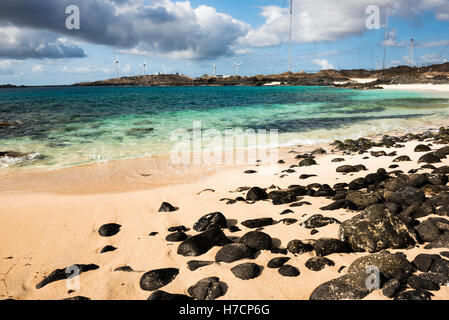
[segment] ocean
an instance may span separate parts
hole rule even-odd
[[[371,134],[433,126],[444,123],[449,114],[449,99],[431,93],[389,90],[360,91],[327,87],[285,87],[64,87],[4,89],[0,90],[0,123],[9,123],[0,127],[0,151],[14,151],[28,154],[23,157],[0,157],[0,170],[34,168],[58,168],[103,161],[168,154],[175,143],[169,139],[175,129],[184,129],[190,132],[194,121],[201,121],[202,130],[213,129],[221,131],[238,128],[244,129],[278,129],[281,145],[313,144],[330,142],[336,139],[355,138]]]

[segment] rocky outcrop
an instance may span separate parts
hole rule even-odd
[[[339,230],[339,236],[341,240],[349,244],[354,251],[365,251],[373,253],[387,248],[398,249],[405,248],[417,242],[415,233],[400,219],[395,215],[384,205],[377,204],[367,208],[360,214],[342,223]]]

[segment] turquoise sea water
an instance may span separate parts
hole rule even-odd
[[[321,87],[121,87],[68,87],[64,88],[40,88],[0,89],[0,122],[13,123],[8,127],[0,127],[0,151],[10,150],[32,154],[28,157],[18,159],[0,158],[0,167],[40,167],[49,168],[70,166],[92,162],[162,154],[167,154],[175,142],[170,141],[171,133],[177,129],[191,130],[193,121],[201,121],[203,129],[213,128],[221,131],[234,128],[251,129],[279,129],[281,144],[308,144],[332,141],[338,138],[354,138],[368,134],[411,128],[431,126],[443,121],[449,116],[449,99],[435,96],[434,94],[384,90],[361,91]]]

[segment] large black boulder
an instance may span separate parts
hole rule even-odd
[[[227,226],[227,221],[225,217],[222,213],[218,212],[214,212],[206,215],[200,218],[193,226],[194,231],[202,232],[212,228],[226,228]]]
[[[322,238],[317,240],[313,243],[313,247],[315,252],[317,256],[326,256],[335,253],[348,253],[352,251],[349,245],[337,239],[327,238]]]
[[[217,262],[222,262],[231,263],[238,260],[247,259],[254,259],[254,249],[251,248],[243,244],[239,243],[233,243],[227,245],[222,248],[216,253],[215,260]]]
[[[199,281],[194,285],[188,288],[187,293],[193,298],[197,300],[214,300],[219,297],[225,295],[225,288],[224,284],[220,282],[218,277],[209,277]]]
[[[372,205],[384,202],[385,200],[382,195],[378,192],[373,192],[367,193],[359,191],[349,191],[347,194],[345,200],[349,201],[358,207],[364,209]]]
[[[247,233],[241,238],[239,242],[251,248],[258,250],[271,250],[272,246],[272,238],[267,234],[263,232],[256,231],[252,231]]]
[[[366,251],[371,253],[390,248],[395,249],[400,249],[405,248],[416,243],[416,236],[412,230],[399,218],[395,215],[384,205],[380,204],[376,204],[367,208],[360,214],[342,223],[339,229],[339,238],[350,245],[354,251]]]
[[[394,299],[395,300],[412,300],[425,301],[430,300],[433,295],[433,294],[427,291],[423,290],[408,290],[410,291],[405,291],[397,295]]]
[[[299,162],[299,166],[302,167],[317,165],[317,162],[312,158],[307,158]]]
[[[282,267],[285,263],[289,261],[291,259],[288,257],[277,257],[270,260],[267,265],[268,268],[274,269]]]
[[[397,277],[398,274],[411,274],[414,270],[413,266],[403,256],[396,254],[391,254],[386,251],[375,254],[362,257],[355,260],[348,269],[348,274],[324,283],[317,287],[312,293],[310,297],[311,300],[347,300],[362,299],[367,296],[370,292],[382,286],[382,282]],[[379,273],[375,274],[376,269]]]
[[[334,266],[335,264],[333,261],[327,258],[323,257],[313,257],[306,261],[305,266],[309,269],[313,271],[319,271],[323,269],[327,266]]]
[[[254,219],[248,220],[241,222],[242,225],[248,228],[258,228],[270,225],[273,225],[274,222],[272,218],[257,218],[259,219]]]
[[[313,250],[313,246],[312,245],[307,243],[303,243],[302,241],[295,239],[296,240],[291,240],[287,245],[287,250],[292,253],[295,254],[302,254],[306,252],[309,252]]]
[[[231,272],[238,278],[244,280],[254,279],[254,278],[258,277],[261,271],[260,267],[257,264],[248,262],[249,263],[243,263],[236,266],[231,269]]]
[[[232,243],[232,241],[228,239],[221,229],[217,228],[213,228],[197,235],[191,237],[183,241],[179,246],[177,252],[179,255],[186,256],[197,256],[201,255],[205,253],[215,246],[223,246]]]
[[[140,289],[148,291],[153,291],[165,286],[169,283],[174,280],[179,273],[179,269],[173,268],[165,268],[163,269],[152,270],[143,274],[140,280]]]
[[[416,203],[420,204],[425,201],[425,195],[423,191],[419,189],[412,187],[404,187],[395,192],[391,195],[388,198],[388,200],[397,204],[404,209],[405,209],[409,206]]]
[[[359,274],[348,274],[338,278],[331,280],[320,285],[314,290],[310,296],[309,300],[352,300],[361,299],[368,295],[372,290],[368,289],[366,284],[367,274],[357,273]]]
[[[423,163],[421,162],[428,163],[437,163],[441,162],[441,157],[436,154],[435,152],[430,152],[432,153],[428,153],[422,156],[418,159],[418,163]]]
[[[253,187],[248,191],[246,196],[246,200],[251,201],[255,201],[264,200],[268,198],[266,191],[258,187]]]

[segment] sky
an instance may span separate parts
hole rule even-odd
[[[129,76],[160,73],[179,73],[194,77],[213,73],[214,64],[218,74],[235,75],[234,61],[241,62],[240,75],[251,75],[281,73],[288,70],[289,34],[289,0],[197,0],[187,1],[165,0],[0,0],[0,84],[31,85],[56,85],[115,78],[115,61],[117,57],[119,76]],[[449,0],[293,0],[292,39],[292,71],[314,72],[324,69],[374,69],[383,67],[385,46],[385,67],[409,64],[410,39],[414,38],[413,63],[417,66],[448,62],[449,58]],[[146,71],[142,65],[146,60]]]

